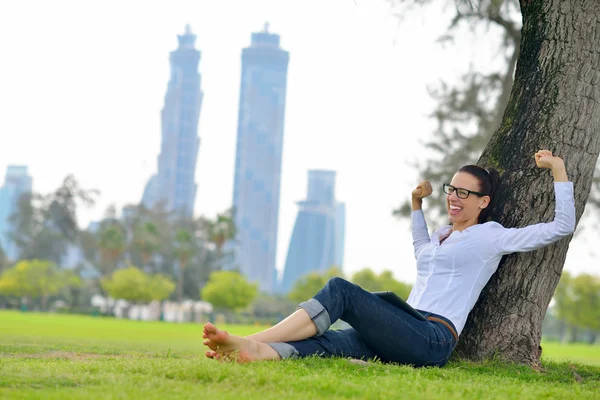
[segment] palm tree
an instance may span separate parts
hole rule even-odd
[[[100,249],[101,263],[100,263],[104,277],[110,275],[117,267],[118,261],[123,254],[126,248],[126,243],[124,231],[117,223],[112,223],[100,231],[99,236],[98,245]]]
[[[148,269],[149,264],[152,257],[160,248],[160,234],[157,225],[149,221],[147,221],[137,225],[134,232],[133,243],[140,253],[144,269]]]
[[[2,247],[0,245],[0,275],[4,269],[8,267],[9,261]]]
[[[179,263],[178,296],[178,301],[181,303],[183,299],[183,286],[184,272],[190,259],[195,252],[194,242],[194,238],[188,229],[180,229],[175,233],[174,246],[174,255],[177,259]]]
[[[218,213],[215,220],[205,219],[203,222],[205,233],[208,241],[214,244],[217,252],[217,263],[220,263],[222,255],[222,251],[224,244],[230,240],[235,239],[236,233],[236,228],[234,222],[232,209],[229,209],[222,213]],[[217,269],[220,269],[221,265],[217,265]]]

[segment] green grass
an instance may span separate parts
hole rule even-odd
[[[587,344],[569,344],[567,345],[555,342],[542,342],[543,355],[543,359],[559,362],[566,362],[573,361],[585,364],[597,365],[600,366],[600,345],[596,345],[592,346]]]
[[[371,362],[365,366],[353,364],[343,359],[326,359],[312,358],[240,365],[219,363],[205,358],[200,325],[132,321],[73,316],[9,312],[0,312],[0,398],[23,399],[37,398],[54,399],[104,398],[109,399],[184,399],[188,398],[243,399],[382,398],[441,398],[542,399],[567,398],[588,399],[597,398],[600,391],[600,367],[572,362],[558,363],[550,360],[563,360],[568,357],[581,362],[600,364],[600,346],[563,346],[553,343],[544,343],[544,369],[541,373],[527,368],[492,362],[480,363],[454,362],[443,368],[426,368],[422,369]],[[230,326],[231,332],[243,335],[256,331],[257,327]]]

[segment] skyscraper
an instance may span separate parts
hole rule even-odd
[[[8,166],[6,172],[4,185],[0,189],[0,245],[9,260],[15,261],[19,258],[18,250],[14,242],[10,239],[10,235],[13,230],[13,225],[10,221],[10,217],[18,210],[18,203],[21,196],[32,191],[32,177],[28,175],[28,170],[27,166]]]
[[[344,203],[337,203],[335,197],[335,171],[317,170],[310,170],[308,174],[308,187],[306,200],[298,202],[299,209],[288,250],[281,288],[282,292],[286,293],[290,291],[294,283],[301,277],[311,272],[324,272],[332,266],[342,267],[343,259],[345,219],[345,208]]]
[[[234,245],[234,265],[251,280],[259,283],[260,290],[271,293],[275,271],[280,191],[280,179],[282,159],[287,73],[289,54],[279,47],[279,35],[270,33],[266,23],[263,32],[252,33],[251,46],[242,50],[242,66],[233,198],[234,216],[237,232],[236,241]]]
[[[341,202],[337,202],[335,210],[335,250],[334,265],[342,268],[344,264],[345,238],[345,232],[346,228],[345,219],[346,210],[345,203]]]
[[[187,216],[192,216],[196,195],[195,170],[200,140],[198,136],[198,123],[203,96],[201,89],[201,79],[198,69],[201,53],[195,47],[196,35],[193,34],[188,24],[183,35],[178,35],[179,47],[170,53],[170,61],[171,73],[161,115],[161,130],[162,134],[161,149],[158,159],[158,173],[149,179],[145,189],[142,201],[145,206],[151,208],[157,203],[162,202],[168,210],[172,210]]]

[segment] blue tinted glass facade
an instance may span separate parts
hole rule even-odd
[[[282,159],[287,73],[289,54],[279,47],[279,36],[268,32],[266,28],[263,32],[253,33],[251,46],[242,50],[242,65],[233,200],[234,214],[237,231],[236,243],[234,245],[234,265],[252,281],[259,283],[260,291],[272,292],[275,270],[280,190],[280,179]]]
[[[28,175],[28,168],[25,166],[8,166],[6,173],[4,185],[0,189],[0,245],[8,259],[15,262],[19,256],[19,252],[14,242],[10,239],[10,235],[13,230],[13,225],[10,220],[11,216],[18,210],[18,203],[21,196],[32,192],[32,177]]]
[[[176,211],[187,216],[192,216],[195,202],[197,186],[195,182],[195,171],[200,140],[198,136],[198,124],[203,96],[201,89],[201,79],[198,69],[201,53],[195,47],[196,36],[191,31],[188,25],[183,35],[178,35],[179,47],[170,54],[170,63],[171,73],[161,115],[161,130],[162,134],[161,149],[158,159],[158,173],[150,179],[146,187],[142,201],[146,206],[151,208],[158,202],[162,202],[170,210]]]
[[[298,203],[299,209],[288,250],[281,287],[281,292],[288,293],[298,279],[311,272],[324,272],[332,266],[342,267],[343,259],[345,219],[345,208],[343,203],[337,203],[335,199],[335,179],[336,173],[332,171],[315,170],[309,171],[308,182],[307,200]]]
[[[345,203],[341,202],[336,203],[335,216],[335,250],[334,265],[335,265],[341,268],[344,264],[345,239],[345,235],[346,225],[345,220],[346,210]]]

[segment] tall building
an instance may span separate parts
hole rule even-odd
[[[10,220],[11,216],[17,211],[19,200],[23,194],[32,193],[32,177],[28,174],[28,170],[27,166],[8,166],[6,172],[4,185],[0,189],[0,246],[9,260],[15,261],[19,258],[18,250],[14,242],[9,238],[13,229],[13,225]]]
[[[335,250],[334,265],[342,268],[344,264],[345,237],[345,233],[346,227],[345,220],[346,210],[345,203],[341,202],[337,202],[335,210]]]
[[[198,136],[198,124],[203,96],[201,88],[201,79],[198,69],[201,53],[195,47],[196,37],[188,24],[183,35],[178,35],[179,47],[170,53],[170,61],[171,73],[161,115],[161,130],[162,134],[161,149],[158,159],[158,173],[149,179],[145,189],[142,201],[145,206],[149,208],[160,202],[164,204],[167,209],[189,216],[193,215],[197,186],[195,182],[195,170],[200,140]]]
[[[281,287],[281,292],[288,293],[299,278],[311,272],[323,272],[335,265],[342,268],[343,262],[345,217],[345,208],[344,203],[337,203],[335,197],[335,171],[317,170],[310,170],[308,174],[308,187],[306,200],[298,202],[299,209],[288,249]]]
[[[242,65],[233,197],[234,216],[237,232],[236,242],[233,246],[233,264],[252,281],[258,282],[261,291],[272,292],[275,270],[280,192],[280,176],[281,172],[287,75],[289,53],[281,49],[279,35],[268,32],[268,22],[262,32],[252,33],[251,46],[242,50]]]

